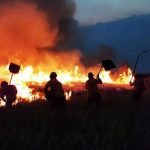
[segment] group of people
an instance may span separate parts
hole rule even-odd
[[[64,107],[66,104],[64,93],[64,91],[62,85],[57,79],[57,74],[54,72],[53,71],[50,75],[50,79],[46,84],[44,88],[44,91],[46,99],[51,102],[51,106],[54,107]],[[102,80],[101,80],[98,75],[96,79],[95,80],[94,75],[91,71],[90,73],[89,71],[88,76],[89,79],[88,79],[85,84],[85,88],[87,91],[87,96],[88,104],[91,105],[95,104],[99,104],[101,100],[101,96],[98,89],[98,84],[102,84]]]
[[[44,93],[47,100],[48,101],[50,102],[52,107],[54,108],[59,107],[65,107],[66,105],[65,95],[64,92],[63,87],[61,82],[57,80],[57,76],[56,72],[51,72],[50,75],[50,79],[46,84],[44,88]],[[88,75],[88,79],[85,84],[85,88],[87,92],[87,97],[88,105],[99,104],[101,101],[101,95],[98,88],[98,84],[102,84],[102,80],[98,77],[100,76],[98,74],[96,78],[94,78],[94,74],[91,72],[89,72]],[[5,103],[6,101],[5,106],[7,107],[11,107],[13,103],[16,99],[17,91],[17,89],[15,85],[8,84],[8,82],[4,81],[1,82],[0,95],[0,97]],[[143,92],[145,91],[145,85],[143,80],[140,76],[136,75],[135,74],[135,78],[133,82],[130,82],[130,86],[134,86],[133,94],[132,95],[132,100],[135,101],[139,101]]]
[[[51,102],[52,107],[64,107],[66,104],[64,93],[64,91],[62,85],[57,79],[57,74],[54,72],[53,71],[50,75],[50,79],[45,86],[44,89],[45,96],[47,100]],[[96,78],[94,78],[94,74],[91,72],[89,72],[88,75],[88,79],[85,83],[85,87],[87,95],[87,101],[89,106],[96,104],[96,105],[100,103],[101,101],[101,95],[98,86],[98,84],[102,84],[102,80],[99,77],[99,73]],[[145,86],[144,79],[138,74],[133,77],[135,78],[133,82],[130,82],[130,85],[134,87],[133,89],[132,96],[132,100],[137,102],[140,101],[142,93],[144,92],[146,88]]]

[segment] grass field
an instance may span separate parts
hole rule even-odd
[[[39,101],[28,104],[20,104],[16,105],[13,109],[7,110],[4,108],[0,108],[0,150],[29,150],[40,149],[47,150],[45,149],[54,150],[131,150],[150,150],[150,96],[149,91],[145,92],[140,103],[132,103],[130,99],[130,93],[120,93],[122,94],[114,93],[108,93],[102,94],[103,99],[103,103],[98,106],[88,107],[86,101],[85,96],[80,95],[76,96],[70,101],[67,104],[67,108],[63,109],[51,109],[49,103],[43,101]]]

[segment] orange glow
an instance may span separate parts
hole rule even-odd
[[[94,73],[98,71],[98,67],[87,68],[87,71],[80,63],[80,66],[75,65],[71,67],[72,66],[66,66],[62,65],[60,68],[62,69],[57,68],[54,64],[52,67],[48,67],[44,68],[44,67],[28,65],[29,66],[21,66],[21,70],[18,74],[14,74],[12,80],[11,84],[15,84],[17,86],[18,92],[18,97],[16,103],[26,100],[25,101],[31,102],[38,99],[43,99],[45,98],[42,91],[45,84],[49,79],[49,73],[55,69],[58,75],[58,80],[62,82],[64,84],[62,85],[67,85],[67,91],[69,92],[65,92],[66,100],[70,100],[72,92],[72,91],[68,89],[72,89],[72,87],[77,87],[75,90],[79,88],[76,83],[80,83],[84,84],[84,82],[88,79],[87,77],[87,73],[92,70]],[[111,71],[107,71],[107,72],[103,69],[99,75],[103,82],[104,83],[108,83],[115,84],[119,86],[119,84],[123,84],[128,85],[132,74],[130,69],[126,67],[121,67],[117,72],[113,73]],[[5,66],[1,66],[0,68],[2,77],[1,76],[0,80],[5,80],[9,82],[11,74],[8,69],[9,64]],[[84,87],[82,87],[82,90],[84,90]],[[2,104],[4,103],[0,104],[0,105],[4,105]]]
[[[65,96],[67,101],[70,101],[72,93],[71,89],[70,91],[66,92],[65,91]]]
[[[22,66],[18,74],[14,74],[13,78],[11,83],[17,86],[18,92],[17,99],[15,104],[19,102],[26,101],[31,102],[38,99],[43,99],[45,98],[42,91],[45,84],[49,79],[49,74],[53,71],[57,72],[58,78],[63,84],[66,89],[67,93],[65,93],[67,101],[68,99],[69,101],[73,90],[84,90],[84,83],[87,79],[87,73],[92,71],[96,76],[98,72],[99,68],[95,66],[88,68],[84,67],[80,60],[82,56],[79,50],[75,49],[67,49],[69,50],[62,49],[59,51],[51,47],[58,47],[57,42],[63,37],[58,37],[60,32],[59,29],[59,25],[56,24],[59,20],[54,21],[38,8],[34,3],[28,2],[19,2],[12,5],[7,5],[7,3],[0,6],[1,15],[0,16],[0,34],[1,32],[0,41],[0,54],[1,58],[0,63],[0,81],[5,80],[9,82],[11,75],[8,69],[9,63],[12,62]],[[120,67],[118,71],[108,72],[101,70],[100,77],[104,83],[111,83],[119,86],[119,84],[128,85],[132,74],[130,68],[126,67]],[[0,105],[5,105],[1,100]],[[55,22],[56,26],[53,24]]]

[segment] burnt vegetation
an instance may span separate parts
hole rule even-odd
[[[131,100],[130,93],[125,93],[117,91],[108,91],[102,92],[103,102],[98,106],[88,107],[85,95],[79,94],[74,94],[71,100],[67,102],[67,107],[62,109],[52,109],[48,102],[42,101],[38,101],[31,103],[21,103],[16,105],[12,109],[8,110],[4,108],[0,108],[0,150],[8,150],[12,149],[19,150],[34,149],[71,150],[77,149],[80,150],[98,150],[102,149],[111,150],[125,150],[134,149],[138,150],[145,149],[145,150],[150,148],[149,143],[150,132],[149,128],[150,124],[150,115],[149,89],[147,89],[142,97],[142,101],[138,103],[133,103]]]

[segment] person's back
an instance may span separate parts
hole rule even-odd
[[[144,81],[139,75],[135,75],[135,78],[133,83],[130,83],[131,86],[134,86],[134,89],[132,95],[132,100],[138,102],[136,101],[140,101],[142,93],[144,92],[146,88],[145,85]]]
[[[144,92],[145,88],[145,84],[142,78],[136,78],[134,82],[134,90],[138,92]]]
[[[90,97],[94,96],[95,93],[99,91],[98,90],[97,80],[93,78],[88,80],[87,79],[85,86],[85,87],[87,91],[88,97]]]
[[[4,101],[6,101],[6,93],[8,86],[8,82],[4,81],[1,82],[0,93],[0,98]]]
[[[85,88],[87,91],[87,95],[88,103],[90,106],[93,102],[98,103],[99,103],[100,99],[101,101],[101,96],[98,89],[98,84],[102,84],[102,83],[101,79],[97,76],[97,79],[94,78],[93,75],[94,77],[93,73],[89,72],[91,73],[88,73],[88,75],[89,79],[88,79],[85,84]]]
[[[6,90],[6,95],[5,93],[6,97],[7,100],[6,101],[6,107],[11,107],[13,102],[16,100],[17,90],[16,86],[14,85],[8,85],[7,89]]]
[[[50,89],[50,90],[53,96],[57,97],[61,97],[64,96],[64,91],[62,87],[62,85],[57,79],[53,79],[49,81],[48,81],[47,85],[45,87],[51,88]],[[45,89],[46,91],[46,88]]]
[[[17,91],[17,89],[15,85],[8,85],[6,92],[6,97],[12,99],[16,99]]]
[[[0,95],[1,99],[6,102],[5,105],[7,107],[11,107],[13,102],[16,100],[17,90],[17,89],[15,85],[9,85],[8,82],[4,81],[1,82]]]
[[[52,72],[50,75],[50,79],[46,84],[44,88],[44,91],[46,99],[52,103],[50,104],[54,107],[60,106],[64,106],[65,104],[65,97],[63,88],[61,82],[60,82],[56,79],[57,75],[55,72]]]

